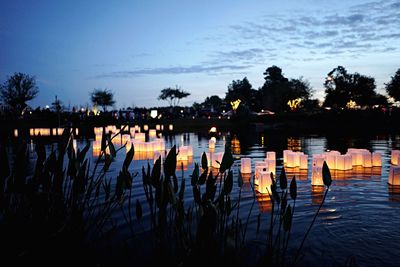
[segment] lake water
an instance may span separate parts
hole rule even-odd
[[[303,248],[304,256],[301,264],[317,266],[331,265],[335,263],[342,265],[353,257],[358,266],[398,266],[400,259],[400,188],[387,185],[391,149],[400,149],[400,136],[394,135],[348,137],[342,136],[288,136],[281,134],[258,133],[236,135],[227,133],[218,135],[214,152],[223,152],[226,140],[231,137],[236,141],[233,150],[235,161],[233,168],[235,176],[235,185],[231,196],[236,199],[238,195],[237,176],[240,169],[240,158],[244,156],[252,158],[254,174],[254,162],[265,158],[266,151],[277,151],[277,176],[282,170],[282,152],[285,148],[303,152],[309,155],[309,172],[286,168],[289,180],[295,175],[298,181],[298,198],[293,223],[291,242],[292,252],[298,247],[323,197],[323,191],[313,189],[310,182],[311,172],[311,156],[329,150],[337,150],[344,154],[350,148],[365,148],[373,152],[382,152],[382,167],[365,168],[357,167],[350,171],[340,172],[332,171],[333,181],[325,202]],[[183,176],[186,181],[185,204],[190,205],[193,200],[189,174],[193,172],[194,162],[200,162],[200,157],[203,152],[208,152],[208,136],[191,133],[164,136],[167,150],[173,146],[189,145],[193,146],[193,157],[185,165],[183,170],[176,170],[179,181]],[[248,239],[265,239],[271,207],[269,200],[259,198],[251,212],[248,234]],[[143,205],[144,227],[149,221],[149,214],[142,185],[141,168],[148,163],[152,164],[154,155],[143,153],[137,153],[129,171],[138,173],[133,185],[133,200],[139,199]],[[241,217],[246,218],[253,202],[253,195],[250,184],[246,182],[242,189]],[[125,154],[125,149],[118,153],[115,161],[111,166],[108,177],[116,177],[122,165]],[[128,227],[123,225],[123,214],[115,214],[116,221],[121,222],[119,232],[121,236],[130,234]],[[257,217],[261,213],[261,232],[256,236]],[[78,147],[83,147],[86,141],[78,140]]]

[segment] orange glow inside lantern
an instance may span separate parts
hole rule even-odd
[[[312,171],[311,184],[314,186],[322,186],[324,185],[322,175],[322,167],[314,166],[312,167]]]
[[[382,154],[378,152],[373,152],[372,155],[372,166],[378,166],[376,167],[382,166]]]
[[[270,174],[268,171],[261,171],[259,174],[259,178],[258,191],[262,194],[269,194],[267,193],[271,190],[270,189],[272,182]]]
[[[391,155],[391,163],[394,165],[400,165],[400,150],[392,150]]]
[[[372,167],[372,156],[370,152],[368,151],[364,151],[366,152],[362,152],[363,158],[363,167]]]
[[[157,136],[156,130],[154,129],[150,129],[149,132],[149,138],[156,138]]]
[[[300,169],[308,169],[308,155],[303,154],[301,155],[300,156]]]
[[[276,160],[276,152],[272,151],[267,151],[266,154],[266,159]]]
[[[241,158],[241,173],[250,173],[252,172],[251,163],[251,158]]]

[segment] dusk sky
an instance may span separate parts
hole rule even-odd
[[[206,96],[215,94],[224,97],[229,83],[246,75],[255,90],[264,83],[263,73],[267,67],[274,65],[281,67],[285,76],[289,78],[305,77],[315,90],[314,97],[322,99],[324,95],[323,83],[327,73],[337,66],[342,65],[351,73],[356,72],[375,77],[379,94],[384,92],[384,86],[400,66],[400,1],[299,0],[295,1],[240,0],[188,1],[156,1],[152,0],[134,1],[53,1],[0,0],[0,82],[17,71],[36,76],[40,92],[37,98],[29,103],[34,108],[52,103],[56,94],[66,107],[90,104],[89,92],[96,88],[107,88],[115,92],[116,108],[135,106],[141,107],[166,106],[168,102],[156,100],[162,88],[178,86],[192,94],[180,103],[191,106],[194,101],[202,102]]]

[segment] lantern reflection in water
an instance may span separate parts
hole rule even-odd
[[[231,141],[231,147],[232,153],[237,155],[241,154],[240,142],[238,138],[235,136],[234,136]]]
[[[311,191],[311,196],[312,204],[319,205],[322,203],[325,189],[325,187],[319,186],[312,186]]]
[[[256,199],[258,203],[259,207],[261,213],[268,213],[272,211],[272,203],[269,194],[265,194],[257,193],[256,195]]]
[[[400,186],[388,185],[388,193],[389,201],[396,202],[400,202]]]
[[[306,181],[308,178],[308,169],[301,169],[298,167],[294,168],[285,168],[285,172],[287,177],[291,179],[295,176],[296,178],[296,180]]]

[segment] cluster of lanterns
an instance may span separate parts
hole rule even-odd
[[[64,130],[64,128],[30,128],[29,130],[29,134],[31,137],[38,136],[61,136]],[[74,134],[77,135],[79,134],[79,129],[77,128],[74,129]],[[18,131],[16,128],[14,131],[14,136],[17,137],[18,137]]]
[[[342,171],[345,173],[350,170],[362,168],[367,170],[376,167],[380,168],[382,165],[382,154],[378,152],[371,152],[366,149],[349,148],[346,154],[342,154],[338,151],[330,151],[319,154],[314,154],[312,158],[312,166],[311,185],[316,186],[324,186],[322,173],[323,163],[326,162],[330,170],[335,171]],[[275,152],[267,152],[265,160],[254,162],[254,182],[258,187],[259,193],[263,194],[268,193],[268,189],[272,182],[270,177],[270,173],[275,174],[276,164],[276,157]],[[302,152],[295,152],[291,150],[283,150],[283,162],[285,168],[291,169],[308,170],[308,156]],[[393,150],[391,156],[391,163],[388,180],[389,185],[400,185],[400,150]],[[241,159],[241,166],[240,170],[242,174],[252,174],[252,159],[245,157]]]

